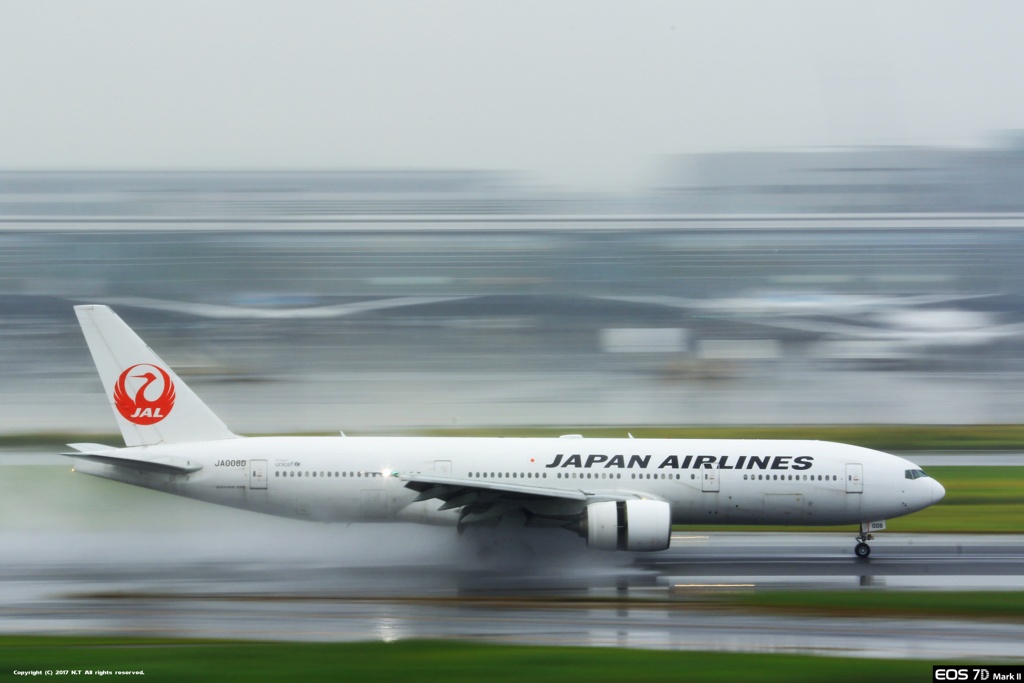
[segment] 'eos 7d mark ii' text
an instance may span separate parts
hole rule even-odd
[[[1013,682],[1024,681],[1024,665],[963,666],[947,665],[933,665],[933,681],[954,682],[971,682],[976,681],[980,683]]]

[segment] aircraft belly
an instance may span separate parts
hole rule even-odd
[[[806,524],[809,520],[809,501],[807,496],[801,493],[766,493],[763,497],[763,518],[774,523],[788,525]]]
[[[439,510],[439,502],[435,499],[411,502],[406,499],[404,505],[395,508],[395,519],[398,521],[443,526],[455,526],[459,521],[460,509]]]
[[[696,486],[685,483],[674,491],[671,500],[672,524],[690,524],[713,523],[713,511],[717,509],[717,499],[719,494],[702,492],[699,481]]]
[[[729,523],[740,524],[748,524],[755,520],[763,518],[765,509],[764,497],[760,495],[741,494],[737,495],[725,494],[724,498],[720,503],[723,508],[721,517]]]

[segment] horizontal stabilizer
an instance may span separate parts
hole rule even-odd
[[[169,456],[164,456],[154,459],[149,459],[126,455],[117,449],[95,444],[69,444],[70,448],[81,449],[77,452],[60,454],[64,456],[141,471],[168,474],[188,474],[202,469],[202,465],[188,459]]]

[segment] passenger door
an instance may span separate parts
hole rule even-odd
[[[249,488],[254,490],[259,489],[267,489],[267,460],[249,460]]]
[[[863,493],[863,465],[858,463],[848,463],[846,466],[846,493]]]

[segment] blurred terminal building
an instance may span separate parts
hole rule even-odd
[[[1024,403],[1014,388],[1024,365],[1024,135],[987,149],[886,148],[704,154],[665,159],[651,189],[621,194],[566,192],[535,184],[527,175],[484,171],[186,172],[0,172],[0,433],[34,430],[43,406],[63,406],[74,428],[77,408],[97,386],[70,308],[75,302],[108,302],[170,362],[206,385],[226,417],[281,429],[452,424],[637,424],[799,422],[1013,422]]]

